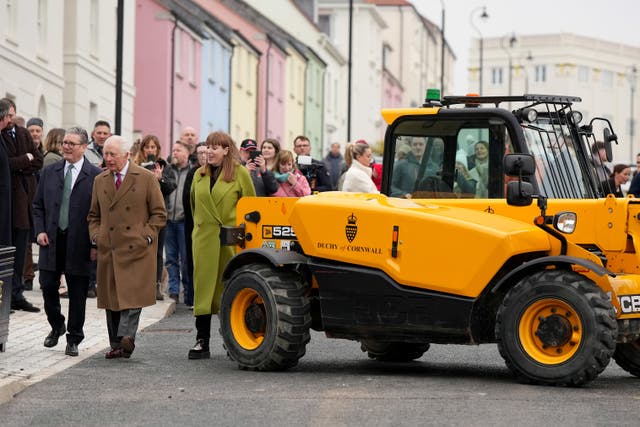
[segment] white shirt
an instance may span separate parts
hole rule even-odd
[[[121,178],[121,182],[123,182],[126,174],[128,170],[129,165],[129,161],[127,161],[122,169],[118,172],[113,174],[114,180],[114,184],[117,180],[117,175],[120,174]]]
[[[362,165],[361,163],[354,159],[350,167],[345,174],[345,177],[341,191],[352,192],[373,193],[377,194],[379,193],[371,177],[372,175],[372,168]]]
[[[67,161],[65,161],[64,172],[63,176],[66,176],[66,174],[71,164],[73,165],[72,174],[71,188],[73,189],[74,186],[80,171],[83,165],[84,161],[84,155],[80,160],[74,163],[73,164]]]

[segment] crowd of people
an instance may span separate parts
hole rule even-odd
[[[107,330],[111,347],[105,355],[106,359],[129,358],[133,354],[141,309],[167,296],[195,311],[196,343],[188,352],[189,359],[209,358],[211,316],[217,313],[222,289],[221,274],[235,248],[219,244],[220,226],[235,225],[237,201],[244,196],[302,197],[321,191],[337,190],[378,193],[380,170],[372,167],[370,146],[362,140],[347,145],[344,157],[340,152],[340,144],[334,144],[324,161],[312,158],[310,140],[301,134],[293,142],[293,152],[282,148],[279,140],[268,138],[258,144],[254,139],[245,139],[238,146],[225,132],[213,132],[199,144],[195,128],[186,127],[172,145],[169,158],[163,157],[161,141],[155,135],[147,135],[135,142],[111,133],[110,122],[98,120],[90,133],[80,127],[45,129],[42,119],[32,118],[26,122],[16,115],[16,105],[11,99],[1,99],[0,107],[0,246],[15,246],[10,309],[39,313],[40,309],[25,298],[24,291],[33,289],[34,271],[39,270],[39,282],[50,331],[44,340],[44,347],[55,347],[62,336],[66,334],[65,354],[76,357],[82,340],[87,298],[97,298],[97,307],[105,310]],[[68,313],[61,312],[61,296],[69,298]],[[32,244],[38,244],[38,260],[35,266],[32,261]]]
[[[0,100],[0,246],[15,246],[10,309],[36,312],[41,310],[26,299],[23,291],[33,289],[34,271],[38,269],[46,316],[51,329],[44,341],[44,347],[54,347],[66,332],[66,355],[76,356],[82,339],[87,297],[97,297],[97,307],[104,309],[111,348],[104,356],[109,359],[132,357],[141,309],[165,298],[164,281],[169,298],[194,310],[196,343],[188,352],[188,359],[208,359],[212,315],[218,313],[222,290],[221,273],[236,249],[220,244],[220,227],[236,225],[236,205],[242,197],[304,197],[316,192],[335,190],[375,194],[380,192],[381,165],[374,162],[370,145],[362,139],[347,144],[343,155],[336,142],[322,161],[311,157],[311,141],[301,134],[293,140],[293,152],[283,148],[279,140],[268,138],[260,142],[245,138],[238,146],[226,132],[213,132],[201,143],[194,128],[184,127],[168,158],[163,158],[161,140],[152,134],[133,142],[112,133],[108,121],[98,120],[90,133],[80,127],[44,129],[43,120],[34,117],[25,122],[16,115],[16,103],[7,98]],[[486,197],[487,189],[478,183],[486,182],[488,145],[482,141],[475,143],[473,161],[460,161],[457,185],[480,197]],[[413,137],[409,150],[394,170],[392,193],[402,196],[412,193],[415,171],[425,153],[425,140]],[[629,165],[617,164],[609,172],[603,145],[592,146],[593,160],[603,184],[617,197],[625,196],[622,189],[632,174]],[[434,141],[429,159],[434,158],[434,168],[440,167],[443,141]],[[628,193],[640,197],[640,175],[635,175]],[[37,266],[32,261],[32,242],[40,247]],[[68,314],[61,313],[61,295],[69,298]],[[65,296],[59,291],[65,282]]]

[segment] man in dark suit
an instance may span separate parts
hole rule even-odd
[[[44,347],[54,347],[58,342],[58,338],[67,331],[67,346],[64,354],[78,356],[78,345],[84,338],[83,329],[91,263],[91,246],[88,228],[87,217],[90,207],[94,178],[103,171],[89,162],[84,156],[88,141],[87,131],[76,126],[67,130],[63,140],[62,150],[64,159],[48,166],[43,170],[33,205],[35,234],[40,248],[39,259],[40,283],[43,294],[45,311],[52,330],[44,340]],[[60,299],[59,295],[60,279],[63,271],[66,279],[69,300],[68,323],[65,329],[65,318],[61,313]]]
[[[11,176],[9,166],[8,155],[5,143],[0,133],[0,246],[10,246],[12,242],[11,239]],[[10,103],[4,100],[0,100],[0,131],[4,129],[8,124],[10,120],[9,112],[10,108]]]
[[[13,119],[16,113],[16,107],[14,102],[8,98],[4,98],[10,105],[9,114],[11,121],[7,127],[2,130],[2,136],[5,142],[9,158],[9,167],[11,174],[12,202],[12,240],[15,251],[11,298],[11,308],[15,310],[22,310],[32,312],[37,312],[41,310],[27,301],[23,294],[24,290],[23,276],[26,248],[29,243],[30,231],[32,227],[32,211],[31,207],[37,184],[36,173],[42,168],[43,160],[43,155],[35,146],[29,132],[23,127],[14,124]]]

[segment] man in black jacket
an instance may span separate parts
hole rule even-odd
[[[296,161],[298,168],[301,172],[306,177],[312,192],[316,191],[320,192],[332,190],[331,178],[324,162],[311,158],[311,144],[309,139],[303,135],[299,135],[294,140],[294,151],[298,157]]]

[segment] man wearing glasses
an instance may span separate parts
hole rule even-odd
[[[87,130],[77,127],[72,127],[66,131],[62,145],[63,160],[51,164],[43,169],[33,204],[34,230],[39,247],[39,280],[43,295],[45,312],[49,323],[52,329],[43,342],[45,347],[53,347],[57,345],[59,337],[67,331],[67,343],[65,354],[71,356],[78,356],[78,346],[84,337],[83,330],[86,302],[91,270],[91,249],[87,218],[90,207],[94,178],[103,171],[84,157],[88,142]],[[65,317],[61,313],[59,292],[60,280],[64,272],[66,278],[69,302],[67,322],[65,327]]]
[[[306,178],[309,183],[312,192],[316,192],[330,191],[332,187],[330,175],[323,161],[311,158],[311,144],[308,138],[303,135],[299,135],[294,140],[294,151],[298,157],[296,161],[298,168]]]

